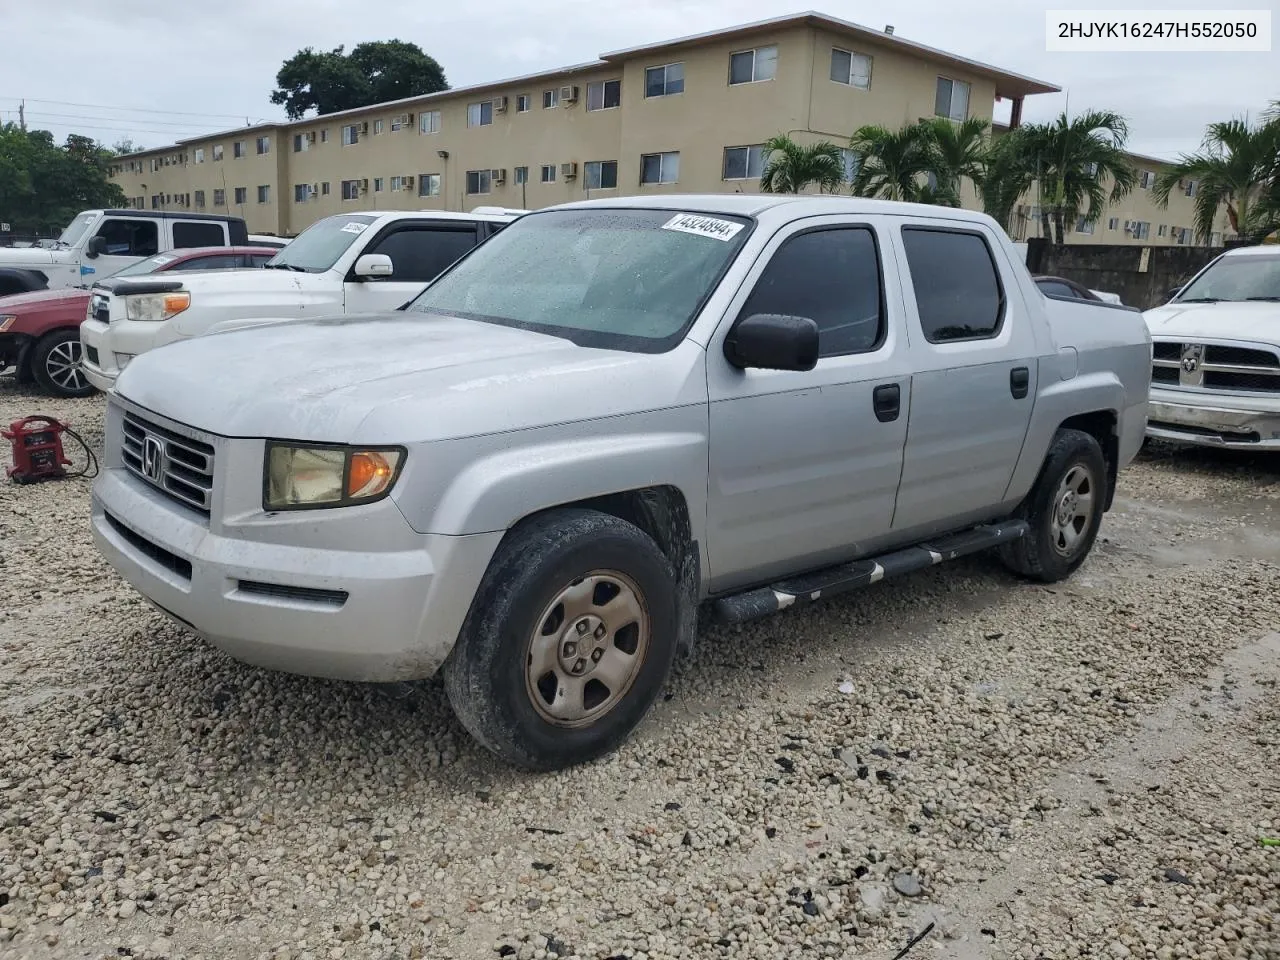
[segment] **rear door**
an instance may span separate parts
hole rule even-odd
[[[417,295],[427,283],[476,245],[479,239],[477,223],[468,221],[444,221],[414,220],[395,223],[386,228],[366,246],[361,255],[384,254],[390,257],[393,265],[393,276],[383,279],[357,279],[352,272],[348,274],[345,284],[346,312],[355,313],[396,309]]]
[[[999,514],[1028,429],[1037,383],[1037,351],[1032,323],[1017,286],[1004,284],[994,255],[998,240],[982,223],[967,223],[957,228],[922,219],[900,218],[893,239],[903,280],[914,373],[907,436],[893,530],[925,533],[964,526]]]
[[[183,249],[214,246],[229,246],[228,241],[226,223],[219,221],[200,221],[175,219],[170,221],[172,234],[172,245],[174,249]]]

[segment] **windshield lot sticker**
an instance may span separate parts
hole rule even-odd
[[[347,222],[341,229],[342,232],[348,232],[356,234],[360,234],[367,228],[367,224],[359,222]]]
[[[673,230],[716,239],[726,242],[730,240],[743,228],[744,224],[712,217],[689,214],[678,214],[662,225],[662,229]]]

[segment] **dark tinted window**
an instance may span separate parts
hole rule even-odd
[[[148,257],[155,255],[158,251],[158,232],[156,220],[133,220],[107,219],[100,227],[96,235],[106,240],[105,255]]]
[[[881,274],[874,234],[868,228],[837,228],[803,233],[786,240],[770,260],[739,316],[767,313],[810,317],[820,329],[820,355],[825,357],[870,351],[881,342],[885,325],[882,306]]]
[[[261,267],[271,260],[275,252],[269,251],[261,254],[256,253],[248,255],[246,258],[247,262],[246,266],[251,267]]]
[[[242,258],[238,255],[225,254],[227,255],[215,255],[193,258],[175,266],[171,269],[183,271],[233,269],[242,266]]]
[[[224,246],[226,243],[223,225],[217,222],[207,222],[173,221],[173,228],[174,248],[179,249],[206,246]]]
[[[979,234],[904,227],[903,238],[922,329],[929,342],[984,338],[994,336],[999,329],[1004,307],[1004,297],[990,252],[984,239]]]
[[[1049,296],[1064,297],[1068,297],[1076,299],[1082,299],[1081,295],[1075,290],[1066,284],[1058,281],[1036,281],[1042,292]]]
[[[373,248],[365,252],[384,254],[390,257],[394,267],[391,281],[428,282],[477,244],[476,230],[471,225],[461,229],[436,227],[401,229],[380,239]]]

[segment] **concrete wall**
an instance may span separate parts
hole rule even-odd
[[[1040,239],[1028,240],[1027,265],[1033,274],[1061,276],[1075,281],[1089,288],[1118,294],[1125,304],[1146,310],[1167,302],[1169,289],[1182,285],[1211,260],[1222,253],[1222,249],[1197,246],[1080,245],[1053,246]]]

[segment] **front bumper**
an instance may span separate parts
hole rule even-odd
[[[1221,448],[1248,450],[1280,450],[1280,396],[1209,393],[1189,395],[1189,391],[1163,389],[1153,386],[1149,393],[1147,437]]]
[[[82,369],[86,377],[93,386],[100,391],[107,392],[111,390],[122,368],[120,360],[111,348],[111,331],[109,325],[100,321],[88,319],[80,324],[80,336],[82,347]]]
[[[92,492],[91,523],[96,545],[118,572],[153,604],[238,660],[292,673],[348,680],[381,681],[420,679],[435,673],[455,643],[482,575],[501,537],[501,532],[461,537],[422,535],[412,531],[390,498],[364,507],[270,515],[269,530],[246,531],[240,536],[216,532],[209,519],[179,505],[119,465],[105,468]],[[316,545],[318,527],[320,535],[329,547]]]

